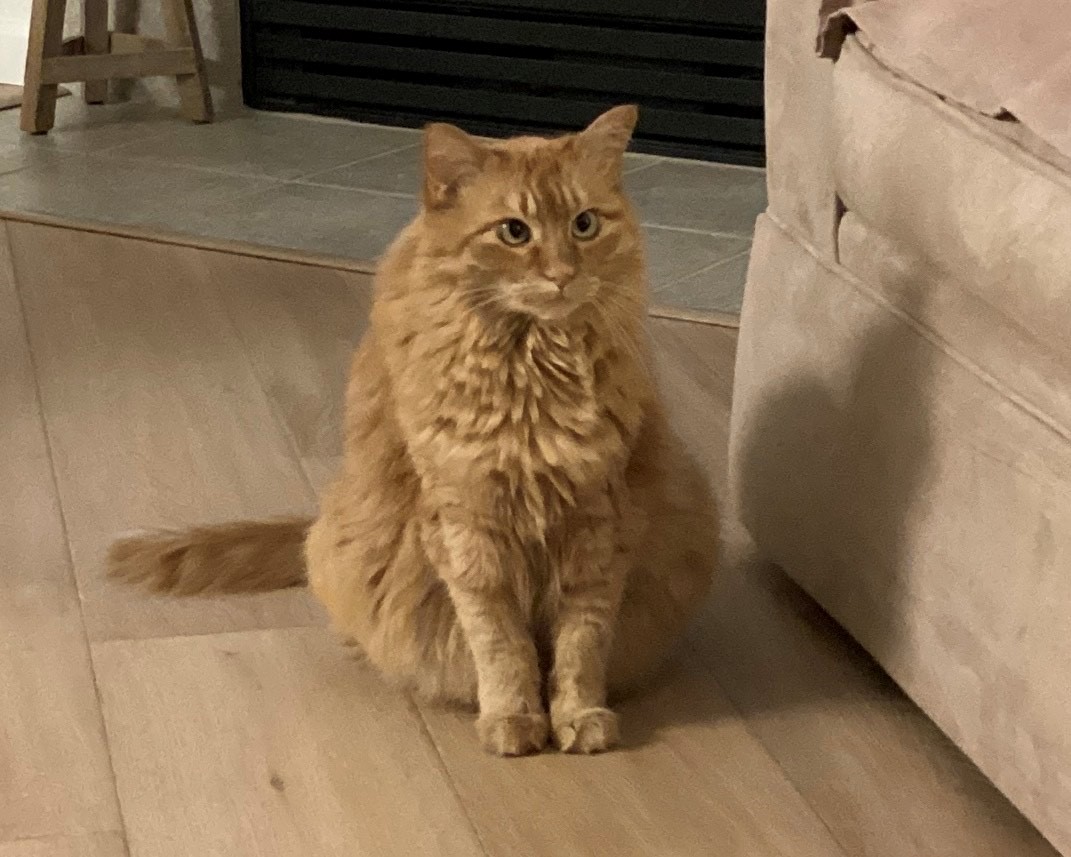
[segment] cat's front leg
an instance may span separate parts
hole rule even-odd
[[[542,750],[548,741],[549,727],[542,700],[542,683],[535,643],[518,596],[519,588],[511,575],[522,573],[523,561],[505,541],[471,524],[455,521],[442,521],[442,534],[447,560],[445,568],[440,571],[445,580],[459,620],[472,652],[477,674],[479,713],[477,727],[482,746],[491,753],[508,756],[524,755]]]
[[[578,528],[563,546],[558,559],[561,587],[553,636],[554,664],[550,683],[551,721],[557,746],[565,752],[590,753],[605,751],[620,742],[616,715],[607,708],[607,669],[614,628],[628,570],[628,555],[615,544],[615,529],[610,523],[600,522]]]

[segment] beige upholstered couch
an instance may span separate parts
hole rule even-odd
[[[740,516],[762,552],[780,564],[870,651],[893,677],[1061,851],[1071,852],[1071,161],[1016,122],[993,120],[952,102],[875,59],[881,53],[862,31],[848,35],[832,61],[814,51],[820,0],[769,0],[767,83],[769,209],[758,221],[742,315],[731,442],[731,476]]]

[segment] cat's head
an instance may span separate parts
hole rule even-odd
[[[521,313],[545,321],[560,321],[586,305],[609,307],[642,302],[644,282],[642,244],[639,227],[622,189],[622,159],[638,117],[635,106],[619,106],[605,113],[580,133],[553,139],[526,137],[495,141],[474,137],[449,124],[428,125],[424,139],[424,234],[437,259],[447,260],[473,304],[491,312]]]

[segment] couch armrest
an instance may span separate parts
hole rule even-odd
[[[836,246],[835,237],[838,214],[832,169],[832,63],[816,54],[816,41],[822,0],[768,0],[765,72],[765,98],[768,195],[771,214],[780,222],[832,257]]]

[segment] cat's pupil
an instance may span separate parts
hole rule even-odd
[[[583,212],[576,217],[576,226],[578,230],[583,233],[588,231],[591,226],[591,216],[587,212]]]
[[[520,246],[526,244],[531,237],[531,232],[528,226],[524,221],[515,218],[511,218],[501,222],[497,228],[497,235],[501,241],[510,246]]]

